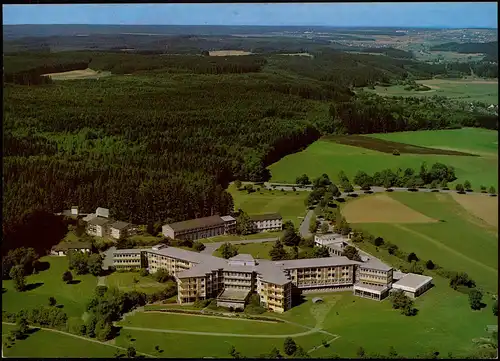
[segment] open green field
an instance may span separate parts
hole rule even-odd
[[[488,155],[483,154],[479,157],[439,155],[405,154],[397,156],[368,149],[340,144],[326,139],[320,139],[309,146],[303,151],[286,156],[279,161],[269,166],[272,176],[271,182],[277,182],[294,183],[297,176],[305,173],[311,178],[317,177],[324,173],[328,174],[334,181],[338,181],[337,176],[342,169],[352,181],[357,171],[362,170],[370,174],[388,168],[395,170],[399,167],[404,170],[409,167],[418,170],[424,161],[430,166],[434,163],[439,162],[453,166],[458,180],[450,185],[467,180],[471,182],[473,189],[478,190],[480,185],[488,186],[492,185],[498,188],[498,157],[490,152]],[[404,137],[415,137],[419,140],[419,133],[424,133],[420,137],[425,139],[425,135],[435,133],[432,137],[436,140],[443,131],[446,135],[438,146],[461,150],[460,139],[466,138],[468,132],[476,144],[467,143],[463,146],[484,149],[493,149],[494,143],[492,146],[493,131],[489,131],[488,136],[482,139],[476,130],[462,130],[438,131],[407,132]],[[379,136],[382,138],[395,141],[398,133],[391,139],[391,134]]]
[[[425,91],[411,91],[405,90],[406,85],[397,85],[388,87],[376,86],[375,89],[365,89],[366,91],[373,92],[379,95],[386,96],[432,96],[436,95],[464,101],[478,101],[490,104],[498,104],[498,82],[491,81],[471,80],[436,79],[420,80],[416,82],[431,87],[431,90]]]
[[[406,132],[384,133],[370,134],[369,137],[419,146],[450,150],[454,150],[486,156],[498,157],[498,131],[479,128],[463,128],[461,129],[448,130],[418,131]]]
[[[77,338],[59,333],[43,330],[39,330],[31,334],[26,340],[19,340],[10,348],[2,348],[3,356],[13,358],[73,358],[77,357],[82,358],[112,358],[118,348]],[[5,337],[11,329],[16,328],[13,326],[2,324],[2,336]]]
[[[248,194],[247,191],[238,191],[232,183],[228,189],[232,196],[234,201],[234,209],[240,208],[249,214],[274,213],[280,213],[283,218],[283,222],[291,220],[297,228],[302,220],[298,217],[304,217],[306,213],[306,209],[304,202],[307,196],[306,192],[287,192],[265,190],[262,186],[261,190]],[[296,180],[294,176],[293,182]]]
[[[157,282],[151,276],[141,277],[138,272],[114,272],[106,277],[105,282],[106,286],[111,287],[116,287],[122,291],[126,292],[134,290],[147,293],[152,293],[163,289],[168,285]],[[134,279],[138,281],[137,283],[134,283]]]
[[[448,194],[432,193],[395,193],[390,193],[390,196],[411,208],[427,216],[442,221],[435,223],[412,223],[402,224],[380,223],[371,223],[353,224],[355,228],[364,229],[375,236],[379,236],[397,245],[406,252],[415,252],[419,258],[426,260],[430,259],[447,269],[467,272],[476,282],[481,287],[496,294],[498,282],[498,237],[496,230],[471,215]]]
[[[67,257],[51,256],[47,256],[40,259],[43,262],[49,262],[50,268],[35,275],[30,275],[26,277],[26,283],[28,287],[33,287],[33,289],[22,292],[17,292],[13,287],[13,283],[9,280],[3,281],[3,286],[8,291],[2,294],[2,310],[10,312],[17,312],[23,309],[33,308],[40,305],[48,305],[48,298],[52,296],[56,298],[57,304],[63,305],[63,310],[70,316],[80,317],[85,310],[85,305],[92,295],[97,285],[97,278],[89,274],[85,275],[79,275],[73,274],[74,280],[80,282],[76,284],[67,284],[62,281],[62,275],[68,268],[68,262]]]
[[[181,315],[156,312],[139,312],[127,317],[126,320],[119,322],[120,325],[134,327],[161,329],[180,330],[189,331],[226,333],[256,335],[285,335],[306,332],[306,328],[286,323],[275,323],[258,321],[241,319],[219,318],[211,316]]]
[[[273,347],[279,348],[282,355],[284,338],[250,338],[225,336],[193,335],[168,333],[132,330],[122,330],[120,335],[116,340],[116,346],[127,347],[132,344],[139,351],[167,358],[200,358],[204,357],[223,358],[230,358],[229,351],[230,347],[234,346],[236,350],[246,357],[254,357],[258,358],[261,354],[270,352]],[[308,350],[316,346],[320,346],[323,339],[327,339],[331,336],[329,336],[317,333],[309,335],[294,338],[295,342],[300,345],[306,350]],[[157,344],[163,352],[159,353],[154,350]],[[135,341],[128,340],[126,336],[128,333]]]

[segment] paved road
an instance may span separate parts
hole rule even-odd
[[[305,238],[308,237],[310,237],[312,235],[309,231],[309,227],[310,221],[312,217],[314,214],[314,210],[309,210],[300,225],[299,230],[301,236]]]
[[[127,349],[123,347],[117,346],[106,342],[102,342],[95,339],[92,339],[87,337],[81,336],[66,332],[54,329],[41,327],[37,326],[27,326],[30,328],[35,328],[43,330],[62,334],[87,341],[97,343],[108,346],[116,348],[122,350],[127,351]],[[149,354],[137,351],[138,354],[141,354],[149,357],[156,358],[158,357]],[[6,322],[2,322],[2,324],[12,325],[16,325],[17,324]]]
[[[228,241],[227,243],[235,244],[252,243],[256,243],[273,242],[279,239],[278,237],[274,238],[254,239],[242,240],[232,241]],[[206,248],[202,251],[200,253],[213,255],[213,251],[214,252],[226,242],[214,242],[212,243],[204,243],[204,244]]]
[[[177,330],[165,329],[145,328],[126,326],[116,325],[124,329],[155,332],[166,333],[188,334],[193,335],[213,336],[228,337],[233,337],[256,338],[277,338],[296,337],[300,337],[309,335],[314,333],[321,332],[322,330],[315,328],[304,332],[293,334],[270,335],[262,334],[254,335],[256,334],[241,334],[225,333],[209,332],[191,331]]]

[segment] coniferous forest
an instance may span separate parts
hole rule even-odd
[[[496,129],[498,118],[465,110],[458,104],[444,98],[385,98],[358,91],[356,87],[395,83],[410,78],[430,77],[447,71],[438,65],[423,64],[412,60],[365,54],[349,54],[336,51],[324,51],[311,58],[270,55],[227,57],[210,57],[201,55],[182,55],[170,56],[90,52],[14,54],[4,57],[4,192],[3,213],[4,247],[11,248],[19,238],[13,236],[34,211],[57,212],[77,204],[83,212],[91,212],[99,206],[111,208],[111,217],[140,224],[177,221],[216,214],[228,214],[234,209],[231,196],[225,189],[233,179],[260,181],[270,178],[266,166],[288,154],[298,151],[325,134],[350,134],[470,126],[482,126]],[[84,80],[53,81],[43,74],[88,68],[111,72],[111,76]]]

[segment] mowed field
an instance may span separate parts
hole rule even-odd
[[[76,70],[64,72],[56,73],[44,74],[45,76],[49,76],[53,80],[67,80],[90,79],[94,79],[102,77],[110,76],[112,72],[102,71],[96,71],[89,68],[83,70]]]
[[[49,256],[40,258],[41,262],[48,262],[50,267],[46,270],[34,275],[30,275],[26,277],[26,283],[29,289],[23,292],[18,292],[14,289],[12,280],[7,280],[3,281],[3,287],[8,290],[2,294],[2,310],[10,312],[17,312],[23,309],[28,309],[36,307],[40,305],[48,305],[48,300],[51,296],[55,297],[57,304],[63,306],[63,310],[67,313],[68,317],[80,317],[85,310],[86,304],[94,292],[97,282],[97,278],[89,274],[85,275],[77,275],[73,272],[73,280],[79,283],[71,284],[67,284],[62,281],[62,275],[68,268],[68,262],[67,257]]]
[[[334,181],[338,182],[337,175],[342,169],[352,181],[357,171],[362,170],[370,174],[388,168],[395,170],[399,167],[404,170],[409,167],[418,170],[424,161],[430,166],[437,162],[453,166],[458,180],[450,184],[452,186],[456,183],[469,180],[474,190],[479,190],[480,185],[491,186],[498,188],[498,158],[497,154],[498,144],[498,137],[497,132],[488,130],[467,128],[454,130],[420,131],[413,132],[382,134],[370,134],[369,137],[422,146],[452,150],[476,154],[480,156],[462,156],[403,153],[399,156],[374,150],[348,145],[340,144],[327,138],[323,138],[313,143],[303,151],[286,156],[279,161],[269,166],[272,176],[271,182],[294,183],[297,176],[305,173],[311,178],[317,177],[324,173],[328,174]]]
[[[411,222],[396,214],[401,212],[401,205],[394,206],[390,202],[386,202],[386,207],[381,207],[381,202],[372,201],[368,203],[368,199],[379,195],[352,202],[345,207],[354,228],[366,230],[375,236],[379,236],[397,245],[406,252],[415,252],[420,259],[426,260],[430,259],[434,262],[449,270],[462,271],[466,272],[475,280],[479,287],[493,293],[497,293],[498,277],[498,236],[496,227],[479,218],[470,210],[459,204],[452,195],[440,193],[405,193],[395,192],[384,196],[393,198],[394,201],[414,210],[416,214],[415,221],[424,215],[439,222]],[[491,198],[487,196],[473,196],[466,194],[462,197],[473,197],[474,207],[483,204],[498,216],[498,209],[491,206]],[[356,218],[356,213],[366,213],[366,216]],[[387,215],[385,224],[380,215]]]
[[[297,228],[306,212],[306,208],[304,202],[307,196],[307,192],[284,192],[272,190],[267,190],[262,187],[260,191],[256,191],[250,194],[246,191],[238,191],[232,183],[229,187],[229,191],[233,197],[235,210],[240,208],[244,211],[249,214],[276,213],[280,213],[283,218],[283,222],[289,220],[293,222]]]
[[[112,358],[118,349],[110,345],[102,344],[77,338],[72,336],[40,329],[24,340],[18,341],[10,348],[2,348],[4,357],[17,358],[47,358],[51,359],[58,358]],[[2,324],[2,339],[7,335],[9,331],[15,329],[16,326]],[[122,351],[123,354],[127,353]]]
[[[118,272],[115,272],[105,277],[105,285],[109,287],[115,287],[119,289],[124,292],[128,292],[134,290],[147,293],[152,293],[163,289],[168,285],[157,282],[151,276],[141,277],[138,272],[126,272],[122,273]],[[135,280],[139,281],[136,283],[133,281]]]
[[[428,86],[432,90],[424,91],[409,91],[404,89],[406,86],[401,85],[391,86],[390,87],[376,86],[375,89],[365,89],[366,91],[373,92],[379,95],[386,96],[431,96],[436,95],[464,101],[478,101],[490,104],[498,104],[498,81],[490,80],[464,80],[442,79],[431,79],[429,80],[419,80],[416,82]]]

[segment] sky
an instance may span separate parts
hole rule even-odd
[[[270,4],[266,3],[256,4],[105,4],[23,5],[3,5],[3,25],[22,24],[110,24],[133,25],[265,25],[278,26],[282,25],[329,26],[441,27],[451,28],[478,27],[497,28],[497,2],[423,3],[411,3],[294,3]]]

